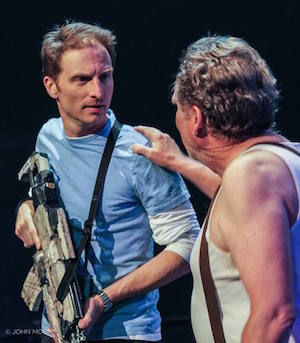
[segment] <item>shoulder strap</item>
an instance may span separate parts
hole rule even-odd
[[[214,201],[220,187],[216,191],[215,195],[211,201],[205,220],[201,242],[200,251],[200,271],[204,292],[208,313],[213,336],[215,343],[225,343],[225,340],[219,307],[215,287],[210,268],[208,252],[208,245],[205,237],[208,225],[208,223]]]
[[[70,262],[66,272],[64,275],[57,291],[57,299],[62,302],[67,295],[69,286],[73,278],[73,276],[79,262],[81,254],[85,249],[85,272],[83,286],[84,287],[87,275],[88,252],[91,238],[91,233],[94,219],[97,212],[98,207],[102,192],[107,171],[114,147],[121,129],[122,124],[116,120],[109,134],[104,150],[100,164],[90,207],[88,219],[85,221],[83,231],[83,237],[80,244],[76,254],[76,259]]]
[[[113,150],[119,134],[122,124],[116,120],[111,130],[107,140],[101,161],[98,172],[91,203],[89,213],[88,219],[84,222],[84,232],[90,234],[94,219],[97,212],[98,207],[102,192],[107,171]]]
[[[299,157],[300,157],[300,152],[296,149],[292,147],[281,142],[267,141],[261,141],[263,142],[256,143],[247,148],[248,149],[257,145],[266,144],[277,146],[285,149],[290,151],[291,152],[295,154]]]

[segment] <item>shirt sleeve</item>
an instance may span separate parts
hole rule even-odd
[[[153,216],[149,216],[149,220],[150,226],[153,232],[153,238],[158,245],[166,245],[165,250],[172,251],[178,254],[182,257],[189,263],[191,252],[195,241],[200,231],[199,225],[196,214],[189,200],[186,202],[168,211],[163,212]]]
[[[141,155],[137,155],[136,158],[133,173],[134,181],[134,185],[137,195],[148,215],[155,216],[156,214],[164,212],[174,208],[185,202],[190,198],[190,195],[183,180],[179,174],[160,167],[151,162],[150,160]]]

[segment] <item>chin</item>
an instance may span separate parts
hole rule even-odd
[[[107,121],[107,117],[105,116],[106,117],[100,116],[102,117],[97,116],[93,118],[94,119],[87,122],[86,123],[87,126],[94,128],[97,130],[98,130],[105,126],[105,125]]]

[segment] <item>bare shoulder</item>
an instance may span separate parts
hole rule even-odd
[[[280,181],[284,181],[284,183],[294,183],[288,168],[283,160],[273,153],[263,150],[254,150],[246,153],[235,159],[228,167],[225,171],[223,177],[223,186],[228,186],[233,187],[237,190],[240,188],[244,189],[245,188],[250,190],[257,187],[267,188],[270,186],[275,186],[275,190],[278,189],[278,190],[282,189]]]
[[[296,189],[293,179],[287,166],[281,158],[271,152],[263,150],[253,150],[242,155],[233,161],[224,172],[222,183],[222,194],[225,200],[235,206],[243,206],[252,210],[256,205],[265,205],[271,202],[277,202],[286,205],[289,210],[292,217],[295,217],[298,206]]]

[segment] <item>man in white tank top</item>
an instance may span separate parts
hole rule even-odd
[[[144,155],[162,166],[177,171],[195,183],[197,187],[212,198],[220,179],[221,185],[209,216],[205,238],[207,242],[210,267],[221,321],[226,342],[261,343],[290,342],[300,342],[300,199],[300,157],[294,152],[271,143],[279,144],[300,151],[298,144],[291,143],[274,130],[274,115],[277,109],[278,95],[275,79],[266,63],[257,52],[243,40],[233,37],[212,36],[202,38],[189,46],[182,60],[176,78],[172,101],[177,106],[176,125],[190,157],[185,156],[170,137],[153,128],[138,127],[137,130],[147,135],[152,141],[152,148],[133,145],[133,151]],[[193,249],[191,261],[194,283],[191,305],[191,313],[193,329],[197,343],[214,343],[199,267],[201,233]]]

